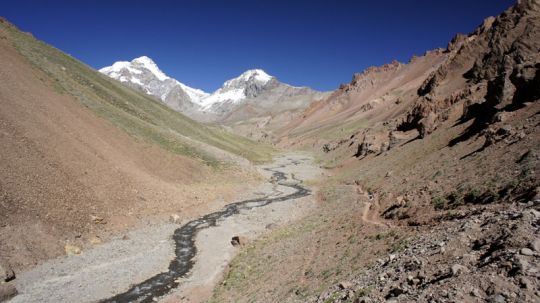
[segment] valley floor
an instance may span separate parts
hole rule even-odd
[[[171,236],[180,225],[169,223],[154,223],[83,252],[79,255],[62,257],[48,261],[41,265],[18,275],[16,281],[19,294],[11,302],[92,302],[113,296],[161,272],[166,272],[170,262],[175,256],[175,244]],[[259,171],[270,180],[250,192],[243,194],[235,200],[255,199],[263,197],[267,199],[278,198],[276,202],[262,207],[239,211],[240,213],[218,221],[217,226],[201,229],[196,236],[196,244],[197,252],[193,268],[186,277],[174,280],[180,287],[162,301],[167,302],[187,301],[192,302],[202,302],[210,296],[215,285],[220,279],[223,271],[239,249],[231,244],[232,236],[238,236],[242,239],[241,244],[279,226],[304,216],[316,205],[311,195],[296,199],[279,201],[279,197],[290,195],[295,191],[286,185],[298,184],[304,180],[319,178],[321,171],[314,167],[309,158],[298,154],[289,154],[274,158],[274,163],[258,167]],[[285,175],[285,181],[276,182],[272,175],[275,170]],[[144,297],[151,301],[152,297]]]

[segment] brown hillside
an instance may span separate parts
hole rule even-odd
[[[433,51],[406,64],[393,63],[355,75],[351,83],[340,87],[330,98],[314,104],[281,130],[280,144],[317,151],[320,162],[332,176],[321,183],[318,212],[253,244],[235,260],[214,295],[213,302],[315,302],[320,303],[361,302],[539,302],[540,214],[540,2],[536,0],[520,1],[497,17],[489,17],[470,35],[459,35],[450,42],[447,49]]]
[[[0,251],[0,255],[16,270],[27,267],[47,258],[64,253],[64,244],[70,243],[85,247],[93,236],[106,237],[151,218],[182,212],[182,216],[190,216],[211,207],[207,204],[219,195],[227,195],[249,176],[244,172],[233,168],[221,168],[219,173],[199,160],[180,155],[176,155],[131,136],[109,122],[99,117],[83,106],[71,94],[63,93],[49,75],[35,68],[13,46],[10,36],[5,27],[0,27]]]

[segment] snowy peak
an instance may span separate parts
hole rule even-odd
[[[150,58],[146,56],[142,56],[132,60],[131,62],[125,61],[120,61],[116,62],[111,66],[105,67],[99,70],[100,72],[108,75],[113,78],[117,79],[123,82],[130,81],[138,84],[141,81],[133,80],[133,78],[130,79],[127,75],[121,75],[129,73],[136,75],[141,75],[145,70],[150,72],[156,78],[161,81],[171,79],[160,70],[155,62]]]
[[[201,100],[207,97],[209,94],[199,89],[192,88],[168,76],[160,70],[158,66],[152,59],[147,56],[142,56],[129,61],[119,61],[110,66],[102,68],[99,71],[130,86],[141,90],[162,100],[165,104],[174,109],[180,111],[188,111],[194,109],[198,109],[201,105]]]
[[[204,110],[216,111],[214,110],[219,107],[226,106],[238,103],[245,99],[254,97],[263,90],[268,85],[270,81],[276,79],[275,77],[271,76],[261,69],[250,69],[238,76],[225,82],[221,88],[202,100],[201,104]]]
[[[154,74],[159,80],[164,81],[170,78],[164,74],[158,67],[156,63],[150,58],[146,56],[142,56],[133,60],[132,60],[131,64],[137,66],[139,66],[145,68]]]
[[[312,96],[315,92],[307,88],[295,87],[279,82],[275,77],[270,75],[261,69],[251,69],[244,72],[235,78],[225,81],[222,87],[210,94],[198,89],[192,88],[165,74],[152,59],[146,56],[142,56],[129,61],[119,61],[110,66],[102,68],[99,71],[130,86],[156,97],[172,109],[189,115],[194,118],[208,119],[225,115],[246,104],[250,104],[254,106],[265,106],[265,108],[272,108],[274,103],[279,102],[286,104],[286,100],[293,98],[299,99],[299,96]]]
[[[237,88],[243,86],[247,83],[256,82],[264,85],[274,78],[274,77],[267,74],[264,70],[260,69],[252,69],[242,73],[239,77],[229,80],[224,83],[223,88],[232,87]]]

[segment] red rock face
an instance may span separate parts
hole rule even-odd
[[[540,86],[538,72],[540,61],[539,49],[540,45],[540,13],[538,1],[522,1],[499,16],[487,18],[477,30],[468,36],[458,35],[450,42],[446,51],[450,54],[445,62],[425,80],[418,90],[419,98],[407,116],[406,121],[407,128],[416,128],[425,134],[436,128],[437,121],[444,120],[443,114],[451,105],[466,99],[465,111],[470,115],[462,118],[479,118],[486,124],[500,110],[538,99]],[[482,117],[471,116],[471,106],[477,106],[482,103],[482,109],[474,112],[482,113]],[[464,88],[460,90],[453,88],[453,84],[465,80]],[[426,125],[426,120],[431,124],[434,120],[436,125]]]

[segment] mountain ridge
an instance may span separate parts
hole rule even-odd
[[[266,103],[274,99],[278,103],[283,103],[283,98],[299,96],[311,96],[321,93],[308,87],[299,87],[280,82],[276,77],[268,74],[263,69],[257,68],[247,70],[235,78],[226,80],[221,87],[211,93],[185,85],[180,81],[170,77],[161,71],[155,62],[147,56],[142,56],[129,61],[118,61],[109,66],[99,69],[100,72],[129,86],[140,90],[159,99],[174,110],[184,113],[197,120],[210,121],[215,121],[226,119],[229,114],[248,103],[253,103],[261,96],[265,96],[264,100],[257,100]],[[300,108],[305,104],[299,104]]]

